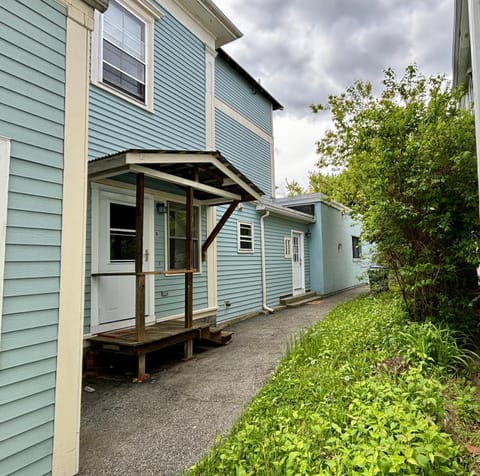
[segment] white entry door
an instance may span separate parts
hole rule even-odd
[[[293,295],[301,294],[305,292],[304,265],[304,234],[301,232],[292,231],[292,271],[293,291]]]
[[[135,269],[135,242],[136,238],[135,197],[111,192],[99,191],[98,224],[97,273],[133,273]],[[135,275],[119,275],[117,276],[99,276],[92,278],[92,299],[96,301],[97,315],[92,312],[92,327],[93,332],[112,330],[133,325],[135,317]],[[154,257],[153,250],[153,200],[145,199],[143,267],[144,271],[152,270]],[[153,294],[152,286],[153,282],[152,277],[147,277],[145,288],[146,299],[145,306],[146,322],[152,321],[154,317],[152,298]]]

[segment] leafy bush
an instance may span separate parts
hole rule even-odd
[[[418,357],[417,347],[412,347],[409,365],[396,367],[394,372],[384,363],[397,354],[408,339],[397,334],[406,326],[406,316],[399,298],[391,292],[362,298],[340,306],[293,344],[271,379],[251,403],[229,436],[191,470],[189,475],[317,475],[392,474],[457,475],[470,474],[470,460],[443,429],[446,413],[443,377],[448,374],[430,372]],[[439,358],[444,354],[436,351],[435,356]],[[452,359],[446,358],[448,366]]]
[[[467,313],[471,290],[477,287],[476,268],[480,259],[478,201],[474,120],[472,112],[460,107],[461,90],[452,90],[445,77],[423,77],[413,65],[406,68],[404,76],[398,79],[392,69],[386,69],[381,95],[375,98],[371,83],[357,81],[342,94],[328,97],[328,105],[312,105],[313,112],[331,110],[333,126],[316,145],[320,156],[317,166],[343,169],[342,178],[334,183],[339,187],[332,197],[351,207],[363,222],[362,239],[376,244],[379,261],[390,268],[401,289],[410,317],[416,321],[428,318],[459,319]]]

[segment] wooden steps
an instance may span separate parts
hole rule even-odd
[[[172,320],[154,324],[145,328],[145,337],[143,341],[137,341],[135,328],[123,329],[101,333],[93,337],[89,338],[91,350],[95,352],[106,352],[112,354],[132,355],[138,357],[139,378],[143,379],[145,372],[145,356],[149,353],[178,344],[198,341],[218,346],[228,344],[232,338],[233,332],[223,330],[219,327],[212,326],[208,323],[203,321],[194,321],[191,328],[186,328],[183,320]]]
[[[229,331],[221,330],[223,329],[219,327],[211,326],[207,329],[202,331],[202,335],[201,339],[215,345],[224,345],[229,343],[232,338],[233,332]]]

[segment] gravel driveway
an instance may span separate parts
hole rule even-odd
[[[95,379],[87,383],[96,390],[92,393],[83,392],[80,461],[80,475],[147,475],[164,476],[175,475],[198,461],[208,450],[218,435],[225,435],[240,415],[243,409],[271,375],[295,335],[319,320],[336,305],[366,292],[366,287],[362,286],[312,303],[243,321],[229,327],[234,333],[231,344],[197,353],[192,360],[185,362],[170,359],[161,364],[148,383],[135,384],[125,377]]]

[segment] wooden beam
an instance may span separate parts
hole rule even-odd
[[[205,260],[208,247],[212,244],[216,237],[236,208],[239,202],[240,201],[233,201],[222,217],[216,225],[202,246],[202,260]]]
[[[241,200],[241,196],[237,194],[226,191],[220,188],[215,187],[203,184],[181,177],[176,176],[176,175],[158,171],[151,168],[135,165],[131,165],[130,170],[136,173],[143,173],[147,176],[172,183],[186,188],[191,187],[197,190],[212,194],[213,196],[224,197],[230,200]]]
[[[135,297],[136,302],[135,315],[136,340],[140,342],[144,341],[145,335],[145,276],[143,273],[143,233],[144,225],[143,221],[144,213],[144,174],[140,173],[136,175],[136,242],[135,265],[136,280]]]

